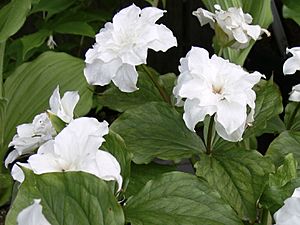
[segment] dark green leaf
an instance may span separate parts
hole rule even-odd
[[[286,106],[285,111],[285,113],[284,122],[286,126],[287,129],[290,130],[300,131],[300,103],[296,102],[291,102]]]
[[[177,170],[175,166],[164,165],[160,165],[155,163],[151,163],[147,165],[142,165],[132,164],[131,171],[130,181],[128,187],[126,191],[126,197],[129,197],[138,193],[148,181],[157,178],[157,176],[161,175],[161,174]]]
[[[11,175],[7,171],[4,173],[0,173],[0,206],[2,206],[10,201],[13,185],[13,181]]]
[[[294,20],[299,26],[300,24],[300,8],[299,1],[297,0],[283,0],[284,5],[283,8],[283,17],[285,18],[289,18]]]
[[[256,151],[252,150],[245,150],[241,148],[239,149],[232,149],[215,151],[210,155],[202,154],[199,161],[195,166],[197,175],[206,179],[211,186],[216,188],[222,197],[238,214],[242,219],[246,220],[255,221],[256,217],[256,205],[259,198],[262,193],[267,182],[268,174],[273,168],[272,164],[265,158]]]
[[[111,125],[111,129],[118,133],[123,137],[128,148],[133,154],[133,161],[138,164],[149,163],[152,159],[157,158],[169,160],[180,160],[183,158],[188,158],[194,154],[198,154],[206,148],[198,136],[187,128],[181,116],[174,108],[167,104],[162,102],[151,102],[132,109],[130,109],[125,112]]]
[[[0,9],[0,42],[6,41],[9,37],[13,35],[21,28],[24,23],[26,19],[27,13],[29,12],[31,5],[31,1],[29,0],[12,0],[12,1]]]
[[[148,182],[138,194],[129,199],[125,206],[125,213],[126,221],[133,225],[140,225],[144,224],[151,225],[173,225],[177,224],[192,225],[198,224],[221,225],[242,225],[243,223],[239,220],[234,212],[207,183],[206,181],[199,179],[195,176],[179,172],[173,172],[164,174],[153,180]]]
[[[32,204],[34,199],[41,199],[41,204],[43,208],[43,213],[51,225],[89,225],[94,224],[105,225],[109,224],[124,225],[124,216],[121,206],[117,203],[116,198],[105,181],[102,180],[93,175],[81,172],[51,173],[40,175],[34,175],[32,171],[26,170],[26,179],[22,184],[15,200],[6,218],[6,225],[15,225],[17,216],[20,211],[26,207]]]
[[[80,95],[80,100],[75,110],[75,115],[78,116],[86,114],[90,109],[92,105],[92,91],[89,90],[83,72],[84,64],[82,60],[71,56],[64,53],[46,52],[32,62],[23,64],[16,69],[7,79],[4,85],[5,96],[9,101],[7,108],[6,130],[4,138],[4,146],[8,145],[16,131],[16,126],[23,123],[31,122],[34,116],[49,109],[48,100],[58,84],[60,86],[61,94],[68,90],[78,90]],[[1,156],[3,157],[4,151]]]
[[[86,36],[94,38],[95,36],[95,32],[91,26],[88,23],[79,21],[71,21],[73,22],[69,22],[57,25],[54,29],[55,32],[65,34],[70,34]]]

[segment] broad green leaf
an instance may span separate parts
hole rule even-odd
[[[274,123],[273,118],[278,115],[283,111],[282,99],[279,88],[273,81],[272,79],[268,80],[269,81],[261,80],[255,87],[256,96],[255,107],[255,112],[253,125],[248,128],[244,136],[245,138],[250,136],[254,134],[258,136],[269,130],[270,126],[268,123]]]
[[[5,127],[6,115],[6,111],[8,103],[8,100],[5,98],[0,98],[0,148],[1,150],[4,146],[4,141]],[[1,168],[0,170],[1,172]]]
[[[26,58],[26,54],[31,50],[42,45],[44,43],[51,33],[51,31],[43,29],[41,29],[35,33],[24,36],[21,38],[20,39],[22,46],[22,58],[23,60]]]
[[[28,63],[23,64],[16,69],[7,79],[4,85],[5,96],[9,101],[7,108],[6,130],[4,138],[4,146],[8,145],[16,131],[16,126],[23,123],[31,122],[34,116],[49,109],[49,99],[57,85],[59,85],[61,94],[68,90],[78,90],[80,95],[80,100],[75,110],[75,115],[78,116],[85,115],[90,109],[92,105],[92,91],[88,89],[87,83],[83,74],[84,62],[80,59],[71,56],[64,53],[46,52],[33,61]],[[6,152],[2,152],[2,158],[4,153]]]
[[[129,183],[128,187],[126,191],[126,197],[131,197],[129,196],[135,195],[142,189],[147,182],[153,179],[157,178],[157,176],[161,175],[161,174],[173,171],[177,171],[175,166],[164,165],[160,165],[155,163],[151,163],[147,165],[142,165],[132,164],[131,170],[131,174]]]
[[[46,18],[48,19],[53,15],[63,11],[70,7],[75,1],[76,0],[50,0],[52,1],[46,0],[40,0],[37,4],[33,6],[30,13],[32,14],[33,13],[46,11],[47,12],[47,16]]]
[[[124,140],[116,133],[110,130],[109,134],[105,136],[104,137],[105,141],[101,147],[101,149],[111,153],[117,160],[119,163],[121,167],[121,173],[123,180],[123,189],[126,189],[126,187],[129,181],[131,164],[131,160],[132,156],[131,155],[128,151],[125,144]]]
[[[122,136],[128,148],[133,154],[133,161],[138,164],[149,163],[152,159],[157,158],[169,160],[180,160],[183,158],[189,158],[194,154],[198,154],[206,148],[203,143],[196,133],[192,132],[186,127],[181,115],[172,107],[166,103],[152,102],[126,111],[111,125],[111,129]]]
[[[161,95],[159,90],[153,81],[153,79],[162,86],[163,86],[168,96],[171,96],[172,90],[175,82],[176,76],[173,74],[168,74],[160,76],[158,73],[151,69],[148,70],[152,74],[151,76],[146,72],[142,70],[138,70],[139,76],[137,86],[139,90],[132,93],[121,92],[118,88],[113,85],[103,93],[96,97],[96,103],[110,108],[117,111],[122,112],[128,109],[133,108],[139,106],[148,102],[160,102],[165,101]]]
[[[287,129],[290,130],[300,131],[300,103],[296,102],[291,102],[286,106],[285,111],[284,122],[286,126]]]
[[[227,1],[221,0],[202,0],[202,1],[208,9],[210,11],[214,12],[214,4],[218,4],[224,9],[231,7],[242,7],[244,13],[250,13],[253,18],[252,24],[257,24],[264,28],[268,28],[272,21],[273,20],[271,8],[271,0],[262,0],[258,1],[250,0],[225,0]],[[243,65],[245,60],[251,49],[255,43],[254,41],[251,41],[249,46],[245,49],[239,50],[235,50],[228,47],[224,49],[224,57],[237,64]]]
[[[286,131],[282,133],[281,133],[270,145],[267,151],[266,155],[270,157],[272,159],[276,166],[282,165],[284,161],[284,159],[289,153],[293,153],[294,157],[298,163],[298,172],[300,169],[299,167],[300,163],[300,132],[298,131]]]
[[[200,160],[195,166],[197,175],[206,179],[211,186],[217,189],[221,196],[238,214],[242,219],[246,220],[255,221],[256,217],[256,205],[259,198],[262,193],[267,182],[268,174],[273,168],[272,164],[265,158],[256,151],[252,150],[245,150],[241,148],[237,149],[233,149],[213,151],[212,155],[201,154]]]
[[[238,218],[232,208],[221,199],[217,192],[216,192],[208,185],[206,181],[200,179],[192,175],[179,172],[170,172],[162,175],[148,182],[139,193],[128,200],[124,208],[125,212],[126,221],[133,225],[144,225],[142,224],[153,225],[181,224],[188,225],[200,224],[219,225],[242,225],[243,223]]]
[[[285,18],[289,18],[294,20],[299,26],[300,24],[300,8],[299,1],[297,0],[283,0],[283,5],[284,3],[283,10],[283,17]]]
[[[12,1],[0,9],[0,42],[2,42],[6,41],[9,37],[13,35],[21,28],[24,23],[26,19],[26,17],[31,7],[31,1],[29,0],[12,0]]]
[[[13,181],[11,175],[11,174],[6,171],[7,172],[0,173],[0,206],[2,206],[6,204],[10,201],[12,190],[13,185]]]
[[[94,38],[95,36],[95,32],[94,30],[88,23],[80,21],[73,21],[71,22],[64,23],[62,24],[58,24],[54,29],[55,32],[65,34],[70,34],[86,36]]]
[[[6,225],[15,225],[17,216],[20,211],[26,207],[32,204],[34,199],[41,199],[41,204],[43,208],[43,213],[51,225],[89,225],[93,224],[102,225],[113,224],[120,225],[124,225],[124,217],[122,209],[106,182],[93,175],[81,172],[51,173],[40,175],[35,175],[32,171],[26,170],[26,178],[20,188],[6,219]]]

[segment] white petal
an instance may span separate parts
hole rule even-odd
[[[258,25],[245,25],[245,27],[247,31],[247,33],[252,39],[257,40],[258,40],[259,36],[260,38],[261,32],[261,27]]]
[[[234,29],[233,28],[232,33],[236,41],[238,41],[240,43],[247,43],[249,42],[249,38],[248,37],[245,33],[242,28],[236,28],[238,29]]]
[[[16,150],[12,150],[14,151],[11,151],[8,155],[5,160],[5,166],[7,169],[8,165],[9,164],[15,161],[19,156],[18,151]]]
[[[300,57],[296,55],[294,56],[293,56],[286,60],[283,66],[283,71],[284,75],[288,75],[293,74],[298,70],[300,70]]]
[[[201,25],[202,26],[206,25],[208,22],[213,28],[213,24],[215,21],[214,17],[215,15],[215,14],[201,8],[198,8],[195,12],[194,10],[192,14],[197,17]]]
[[[40,204],[41,199],[35,199],[33,204],[29,206],[24,209],[18,214],[17,219],[18,225],[51,225],[47,220],[43,214],[42,211],[42,207]]]
[[[24,173],[20,167],[16,164],[14,164],[13,168],[12,166],[11,174],[14,180],[15,180],[21,183],[25,180],[25,176]]]
[[[28,162],[31,168],[35,174],[40,174],[54,172],[62,172],[63,170],[62,166],[59,163],[57,159],[57,156],[53,154],[36,154],[29,157]]]
[[[225,140],[233,142],[237,142],[242,140],[242,136],[244,132],[245,128],[245,124],[243,124],[238,128],[231,133],[228,133],[224,127],[223,128],[222,124],[218,123],[218,121],[215,121],[215,128],[219,136],[223,138]]]
[[[136,86],[137,82],[138,74],[134,66],[129,65],[127,64],[123,64],[119,69],[117,72],[116,76],[112,78],[112,79],[114,83],[121,91],[126,92],[133,92],[139,89]]]
[[[49,101],[50,111],[54,113],[55,115],[59,111],[61,103],[60,95],[59,90],[59,86],[57,86],[50,98]]]
[[[161,51],[165,52],[170,48],[176,46],[177,46],[177,40],[174,36],[171,30],[164,25],[162,24],[158,25],[155,25],[158,38],[147,44],[148,48],[152,49],[155,51]]]
[[[78,93],[78,91],[68,91],[67,93],[66,91],[61,101],[63,112],[61,117],[58,115],[64,122],[69,123],[70,123],[73,118],[73,114],[75,107],[76,106],[78,102],[80,97]]]
[[[113,17],[113,24],[115,28],[115,29],[119,30],[126,29],[126,28],[128,25],[129,24],[135,23],[138,19],[140,17],[141,9],[133,4],[132,5],[128,7],[123,9],[119,12]]]
[[[30,137],[34,135],[34,128],[33,124],[23,124],[18,126],[17,127],[17,132],[19,136],[24,137]]]
[[[289,101],[300,102],[300,84],[299,84],[295,86],[293,86],[293,87],[289,97]]]
[[[121,61],[119,60],[113,60],[107,63],[102,62],[104,61],[99,60],[95,60],[94,62],[90,64],[86,64],[86,66],[84,69],[84,74],[86,78],[88,83],[94,85],[98,85],[103,86],[109,84],[114,76],[115,76],[117,71],[121,65]]]
[[[152,23],[152,24],[156,22],[159,18],[161,18],[166,11],[167,10],[162,10],[155,7],[147,7],[143,9],[142,8],[141,15],[141,20],[142,20],[146,23]]]

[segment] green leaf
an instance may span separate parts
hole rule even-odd
[[[111,130],[110,130],[108,135],[104,136],[105,141],[101,147],[101,149],[105,150],[110,153],[116,158],[119,163],[121,167],[121,173],[123,180],[123,189],[126,189],[126,187],[129,181],[131,166],[131,160],[132,156],[131,155],[128,151],[126,147],[125,143],[121,136]]]
[[[283,5],[284,3],[283,10],[283,17],[285,18],[289,18],[294,20],[299,26],[300,24],[300,8],[299,1],[297,0],[283,0]]]
[[[51,31],[43,29],[41,29],[35,33],[24,36],[21,38],[20,39],[22,46],[22,57],[23,61],[25,59],[28,52],[33,49],[39,47],[44,43],[51,33]]]
[[[37,3],[39,4],[34,5],[30,13],[32,14],[33,13],[46,11],[47,12],[47,16],[46,19],[48,19],[53,15],[63,11],[70,7],[75,1],[73,0],[50,0],[52,1],[46,0],[41,0]]]
[[[65,122],[57,116],[56,115],[51,113],[52,112],[47,112],[49,118],[53,127],[55,130],[57,134],[61,132],[66,126],[67,125],[66,122]]]
[[[88,23],[80,21],[73,21],[71,22],[64,23],[62,24],[58,24],[54,29],[55,32],[65,34],[70,34],[86,36],[94,38],[95,36],[95,32],[94,30]]]
[[[211,186],[217,189],[221,196],[238,214],[242,219],[246,220],[255,221],[256,217],[256,204],[263,191],[267,181],[268,174],[273,168],[272,164],[265,158],[256,151],[252,150],[246,150],[239,148],[241,149],[232,149],[215,151],[210,155],[202,154],[200,161],[196,163],[196,174],[201,177],[205,178]]]
[[[41,199],[41,204],[43,208],[43,213],[51,225],[87,225],[94,224],[105,225],[109,224],[124,225],[124,215],[121,207],[117,202],[115,197],[106,182],[93,175],[81,172],[51,173],[40,175],[35,175],[32,171],[26,170],[26,178],[19,190],[16,198],[6,218],[6,225],[15,225],[17,216],[20,211],[26,207],[32,204],[34,199]]]
[[[293,153],[294,158],[297,160],[298,164],[298,170],[300,173],[300,167],[299,169],[300,161],[300,132],[298,131],[286,131],[282,133],[270,144],[270,145],[266,153],[266,155],[270,157],[276,166],[282,165],[284,161],[284,159],[289,153]]]
[[[253,18],[252,24],[257,24],[264,28],[268,28],[272,21],[273,20],[271,8],[271,0],[252,1],[246,0],[225,0],[227,1],[221,0],[202,0],[205,5],[208,9],[210,11],[214,12],[214,5],[219,4],[224,10],[230,7],[242,7],[244,13],[250,13]],[[238,64],[243,65],[243,64],[255,42],[251,41],[249,46],[246,48],[241,50],[237,50],[229,48],[229,47],[224,49],[224,57],[228,59],[232,62]]]
[[[130,181],[128,187],[126,191],[126,197],[131,197],[129,196],[135,195],[142,189],[147,182],[153,179],[157,178],[157,176],[161,175],[161,174],[173,171],[177,171],[175,166],[164,165],[160,165],[155,163],[151,163],[147,165],[142,165],[132,164],[131,171]]]
[[[269,81],[262,80],[254,87],[257,96],[255,103],[255,112],[253,125],[247,129],[244,138],[248,137],[254,134],[257,136],[259,136],[269,130],[270,126],[269,123],[274,123],[274,117],[280,114],[283,110],[282,99],[279,88],[273,81],[272,79],[268,80]]]
[[[168,95],[171,96],[172,91],[176,77],[174,74],[168,74],[161,76],[155,71],[152,69],[148,69],[152,74],[151,78],[148,73],[142,70],[138,70],[139,76],[137,86],[139,90],[132,93],[121,92],[116,86],[112,85],[102,94],[96,97],[96,103],[105,106],[117,111],[122,112],[131,108],[139,106],[148,102],[163,102],[164,100],[161,95],[157,87],[153,82],[152,78],[153,78],[164,87]]]
[[[7,108],[6,130],[4,138],[4,146],[8,145],[16,131],[16,126],[27,122],[31,122],[34,116],[49,109],[48,101],[57,85],[59,85],[61,93],[63,93],[68,90],[78,90],[80,95],[80,100],[75,109],[75,115],[78,116],[85,115],[90,109],[92,105],[92,91],[88,89],[87,83],[83,74],[84,62],[80,59],[71,56],[64,53],[46,52],[33,61],[28,63],[25,63],[18,67],[7,79],[4,85],[5,96],[9,101]],[[4,151],[0,155],[0,159],[3,159]]]
[[[4,173],[0,173],[0,206],[2,206],[6,204],[10,201],[12,190],[13,185],[13,181],[11,176],[10,173],[6,172]]]
[[[125,213],[126,221],[133,225],[140,225],[144,224],[151,225],[182,224],[189,225],[198,224],[221,225],[242,225],[243,223],[239,220],[234,212],[207,183],[207,182],[191,175],[180,172],[172,172],[170,173],[164,174],[153,180],[149,181],[139,193],[128,200],[125,206]]]
[[[180,114],[172,107],[166,103],[152,102],[126,111],[111,125],[111,129],[122,136],[128,148],[133,154],[133,161],[138,164],[149,163],[152,159],[157,158],[169,160],[180,160],[183,158],[188,158],[195,154],[199,154],[205,147],[202,141],[195,133],[190,131],[186,126]]]
[[[26,17],[31,7],[31,1],[29,0],[12,0],[12,1],[0,9],[0,42],[2,42],[6,41],[9,37],[13,35],[21,28],[24,23],[26,19]]]
[[[291,102],[286,106],[285,111],[284,122],[286,126],[287,129],[290,130],[300,131],[300,103],[296,102]]]

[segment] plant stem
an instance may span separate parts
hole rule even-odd
[[[206,153],[209,155],[211,154],[212,150],[212,140],[213,128],[214,120],[214,116],[211,116],[209,123],[208,133],[207,138],[207,149]]]
[[[160,94],[164,100],[166,102],[171,105],[171,101],[169,96],[167,94],[165,89],[157,80],[153,75],[146,65],[142,64],[144,65],[141,65],[141,67],[151,80],[155,86],[158,90]]]
[[[287,128],[288,131],[291,127],[293,123],[298,111],[300,108],[300,103],[297,103],[297,105],[293,112],[289,121],[286,128]]]
[[[3,72],[4,58],[5,46],[6,42],[4,41],[5,42],[1,42],[0,45],[0,98],[4,97],[3,96]]]
[[[218,55],[220,58],[222,56],[223,52],[223,48],[222,46],[219,50]]]

